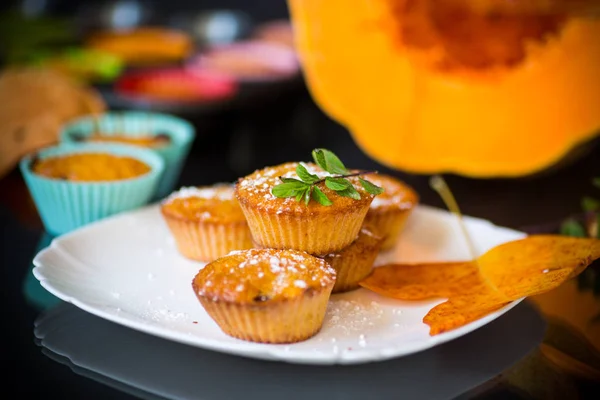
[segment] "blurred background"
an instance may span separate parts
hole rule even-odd
[[[17,165],[22,156],[58,142],[61,127],[83,115],[137,110],[172,114],[192,123],[197,133],[176,186],[205,185],[233,180],[262,167],[294,160],[309,160],[312,148],[331,148],[349,167],[377,170],[398,177],[417,190],[422,204],[446,208],[428,182],[434,172],[455,171],[443,174],[464,213],[531,233],[563,232],[577,236],[598,236],[600,220],[600,148],[597,137],[600,122],[600,26],[597,0],[387,0],[351,3],[345,0],[197,0],[141,1],[5,0],[0,3],[0,222],[4,233],[1,250],[4,305],[55,301],[30,274],[33,254],[50,243]],[[27,390],[45,390],[48,384],[58,382],[58,394],[71,399],[89,391],[87,383],[72,384],[70,371],[47,368],[50,363],[32,343],[31,327],[38,310],[22,306],[8,313],[17,321],[8,338],[17,377],[28,376]],[[589,329],[588,319],[598,320],[596,303],[583,303],[579,297],[600,293],[600,271],[597,266],[581,276],[572,294],[559,293],[557,302],[570,317],[587,313],[580,330]],[[554,368],[545,380],[518,370],[519,380],[542,386],[545,393],[554,392]],[[499,12],[482,9],[473,15],[459,6],[466,3],[509,6]],[[302,35],[294,37],[289,5],[295,6]],[[561,343],[575,343],[576,353],[586,360],[592,354],[576,340],[556,340]],[[503,68],[516,71],[508,88],[502,85]],[[400,46],[383,47],[383,39],[401,34]],[[584,4],[585,10],[552,8]],[[393,5],[387,10],[368,5]],[[523,43],[540,42],[533,49]]]
[[[0,128],[2,188],[27,193],[15,166],[19,158],[32,150],[56,141],[56,132],[62,124],[80,115],[109,110],[144,110],[175,114],[193,123],[197,135],[179,181],[179,185],[199,185],[233,180],[258,168],[290,160],[306,160],[314,147],[331,148],[351,167],[372,168],[397,176],[416,188],[423,203],[443,207],[442,203],[428,185],[429,173],[385,166],[363,152],[345,127],[333,120],[315,103],[308,89],[294,43],[288,3],[284,0],[108,1],[28,0],[3,2],[0,20],[0,55],[4,71],[0,84],[0,101],[11,106],[0,111],[4,128]],[[591,140],[572,157],[539,173],[507,178],[493,176],[472,178],[467,174],[448,174],[447,179],[465,213],[490,219],[496,223],[517,227],[559,222],[581,212],[582,195],[595,190],[590,182],[600,170],[597,141]],[[3,196],[1,201],[23,221],[37,228],[40,224],[34,206],[16,196]],[[53,76],[38,76],[22,71],[32,66],[69,76],[79,84],[71,93],[60,85],[69,86]],[[26,138],[14,126],[31,123],[32,128]],[[417,156],[426,160],[428,153]],[[498,147],[498,153],[508,150]]]

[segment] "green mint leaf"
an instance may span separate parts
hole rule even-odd
[[[314,187],[312,186],[310,186],[305,192],[304,196],[305,204],[306,205],[308,205],[310,201],[312,192]]]
[[[312,193],[312,198],[322,205],[325,206],[330,206],[333,204],[329,199],[319,188],[315,186]]]
[[[296,182],[286,182],[273,187],[271,191],[274,196],[279,198],[296,197],[299,193],[303,193],[307,188],[307,184],[300,181]]]
[[[286,183],[299,183],[304,185],[306,184],[302,181],[294,178],[283,177],[278,178],[283,182]]]
[[[600,201],[594,198],[590,197],[584,197],[582,200],[582,207],[584,211],[590,212],[600,211]]]
[[[321,149],[315,149],[312,151],[312,155],[314,162],[324,170],[326,170],[326,164],[324,155]]]
[[[326,177],[325,181],[325,185],[330,189],[335,191],[339,191],[344,190],[349,187],[352,186],[351,182],[344,178],[343,178]]]
[[[307,191],[305,190],[301,191],[296,194],[295,200],[298,202],[302,200],[304,196]]]
[[[577,221],[573,219],[568,219],[561,224],[560,233],[563,235],[577,237],[587,237],[585,229],[582,224]]]
[[[595,187],[600,188],[600,177],[597,177],[592,180],[592,183]]]
[[[362,186],[365,190],[366,191],[371,194],[376,195],[382,194],[385,190],[383,188],[376,185],[369,181],[359,177],[359,181]]]
[[[326,149],[314,149],[312,153],[314,161],[323,169],[328,172],[332,174],[347,174],[348,171],[340,159],[332,152]]]
[[[311,184],[319,180],[320,179],[317,175],[309,173],[305,166],[301,164],[298,164],[296,168],[296,172],[300,179],[305,182]]]
[[[360,200],[361,198],[360,194],[352,185],[347,188],[343,190],[335,192],[338,194],[338,195],[351,198],[355,200]]]

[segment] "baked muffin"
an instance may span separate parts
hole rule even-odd
[[[243,213],[234,195],[234,187],[228,183],[204,187],[184,187],[167,198],[161,205],[161,212],[176,241],[179,252],[186,257],[195,260],[208,262],[225,255],[232,251],[252,248],[252,238]]]
[[[375,195],[368,193],[360,186],[356,177],[349,178],[361,196],[359,200],[341,196],[321,183],[317,185],[333,204],[327,207],[311,200],[307,205],[304,201],[297,201],[293,198],[278,198],[272,194],[273,187],[281,183],[280,177],[297,179],[296,170],[298,163],[292,162],[262,169],[238,180],[236,187],[236,196],[245,215],[255,242],[262,247],[301,250],[313,254],[326,254],[340,250],[352,243],[357,237],[365,216]],[[303,163],[309,172],[320,177],[330,176],[314,163]]]
[[[138,147],[152,150],[164,160],[165,165],[154,200],[162,200],[175,190],[181,171],[195,138],[195,128],[187,121],[175,116],[160,113],[139,111],[119,111],[96,115],[92,115],[72,121],[64,125],[60,133],[61,143],[72,145],[84,145],[98,142],[133,145]]]
[[[357,239],[348,246],[340,251],[323,256],[316,256],[325,260],[336,272],[336,282],[331,293],[339,293],[348,291],[359,288],[359,282],[368,276],[380,251],[381,246],[383,242],[383,238],[373,233],[368,228],[362,227],[357,238]],[[264,248],[264,247],[253,241],[254,248]]]
[[[328,254],[322,258],[336,270],[336,281],[332,293],[338,293],[348,291],[359,288],[359,282],[368,276],[372,270],[375,260],[378,255],[383,242],[383,238],[373,233],[366,228],[362,228],[359,233],[358,238],[350,245],[338,252]]]
[[[252,249],[240,251],[235,251],[206,265],[193,279],[192,286],[197,297],[208,314],[226,334],[240,339],[264,343],[292,343],[310,338],[320,330],[324,319],[330,294],[335,282],[335,271],[324,260],[300,251],[268,249]]]
[[[380,250],[388,250],[396,244],[408,217],[419,202],[418,194],[410,187],[401,181],[391,176],[379,174],[370,174],[365,177],[376,185],[384,188],[384,192],[376,197],[371,204],[365,219],[365,223],[378,235],[382,236],[384,240]]]
[[[46,230],[53,235],[59,235],[106,217],[146,205],[156,193],[159,181],[164,169],[164,161],[151,150],[138,147],[115,144],[82,144],[77,146],[65,145],[50,147],[25,157],[20,161],[20,169]]]

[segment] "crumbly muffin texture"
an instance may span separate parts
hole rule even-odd
[[[322,257],[326,261],[336,270],[336,281],[332,293],[339,293],[359,288],[359,282],[368,276],[372,270],[376,259],[383,243],[383,237],[376,235],[368,229],[363,227],[355,241],[347,247],[338,252],[332,253]]]
[[[81,153],[77,154],[73,154],[50,157],[40,160],[34,159],[31,164],[30,168],[35,173],[42,176],[53,179],[67,180],[74,182],[92,182],[122,180],[134,178],[150,172],[151,168],[147,164],[132,157],[100,153]]]
[[[384,241],[381,247],[382,252],[388,250],[394,247],[397,243],[409,216],[417,205],[419,201],[418,195],[412,188],[401,181],[391,176],[385,175],[368,175],[367,179],[379,186],[384,188],[384,193],[376,197],[371,204],[368,212],[365,218],[364,223],[370,227],[372,231],[383,237]]]
[[[418,201],[418,196],[414,190],[399,180],[390,176],[379,174],[369,174],[364,177],[374,184],[385,189],[381,195],[376,196],[370,206],[370,210],[374,211],[391,209],[408,210],[414,207]]]
[[[328,207],[312,201],[307,205],[303,202],[299,202],[292,198],[278,198],[272,194],[273,187],[282,183],[280,177],[299,179],[295,171],[299,162],[290,162],[262,169],[238,180],[236,187],[236,196],[241,203],[247,204],[251,203],[254,207],[273,212],[277,214],[306,213],[307,209],[313,214],[324,213],[331,209],[350,210],[362,207],[365,202],[371,202],[375,196],[365,191],[360,184],[357,177],[348,178],[352,183],[361,196],[361,200],[356,200],[346,197],[339,196],[335,191],[329,189],[323,183],[318,186],[323,192],[334,204]],[[302,163],[310,173],[323,178],[332,175],[313,163]]]
[[[238,304],[250,304],[257,305],[296,298],[312,291],[320,291],[333,286],[336,276],[335,270],[324,260],[300,251],[267,249],[248,249],[250,250],[233,251],[228,255],[214,261],[201,270],[194,279],[193,286],[198,295],[214,301],[234,302]]]
[[[246,223],[244,215],[237,201],[234,196],[234,187],[230,184],[219,184],[208,187],[184,187],[172,194],[163,201],[162,209],[164,213],[171,217],[193,221],[198,221],[228,223],[235,222]]]

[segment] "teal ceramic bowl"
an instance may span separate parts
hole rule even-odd
[[[164,169],[164,162],[162,158],[150,150],[132,146],[115,144],[84,144],[76,146],[64,145],[47,148],[23,158],[20,162],[20,169],[46,230],[53,235],[60,235],[90,223],[115,214],[140,207],[151,201],[154,197]],[[105,153],[121,156],[128,156],[141,161],[151,167],[150,172],[135,178],[121,180],[98,182],[74,182],[66,180],[48,178],[31,172],[32,160],[80,153]]]
[[[136,137],[152,135],[166,135],[169,139],[168,144],[152,149],[165,160],[165,170],[159,184],[155,199],[164,198],[175,189],[183,166],[188,155],[195,136],[195,129],[188,121],[171,115],[158,113],[133,111],[107,113],[102,115],[96,119],[89,117],[78,119],[65,125],[61,132],[60,137],[61,143],[77,144],[86,143],[86,137],[100,130],[101,135],[106,136],[122,135],[128,137]]]

